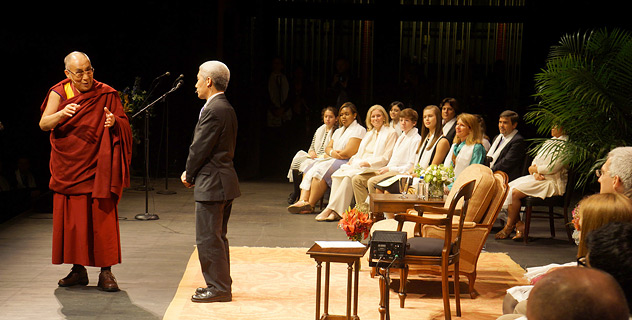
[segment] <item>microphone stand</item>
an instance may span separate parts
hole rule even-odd
[[[145,105],[162,79],[162,78],[170,75],[170,72],[166,72],[166,73],[155,78],[151,83],[149,92],[146,96],[144,100],[142,101],[142,105]],[[143,176],[143,185],[135,188],[137,190],[153,190],[153,187],[149,186],[148,176]],[[144,123],[145,128],[149,127],[149,112],[147,112],[146,117]],[[148,136],[148,131],[147,129],[144,130],[145,136],[145,143],[149,143]],[[148,162],[147,154],[146,154],[144,160],[146,166]]]
[[[176,194],[176,192],[172,190],[169,190],[168,185],[168,177],[169,169],[168,171],[169,163],[168,159],[169,145],[169,111],[168,102],[165,101],[165,107],[164,111],[165,115],[165,126],[166,128],[165,147],[165,189],[156,192],[159,194],[167,195]]]
[[[149,175],[149,140],[148,133],[149,113],[149,109],[155,104],[161,100],[165,99],[167,95],[173,92],[178,89],[181,85],[183,81],[180,81],[172,88],[157,99],[147,105],[131,117],[134,118],[145,111],[145,160],[145,177],[146,181],[145,190],[145,213],[135,215],[135,219],[140,220],[158,220],[159,216],[153,213],[149,213],[148,207]]]

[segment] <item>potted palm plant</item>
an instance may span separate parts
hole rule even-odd
[[[551,151],[577,173],[577,187],[583,187],[594,179],[593,169],[601,165],[610,150],[617,146],[632,145],[632,37],[628,31],[600,29],[564,35],[556,46],[552,47],[543,70],[535,76],[537,105],[533,106],[525,116],[527,122],[535,125],[539,134],[548,134],[553,126],[560,125],[568,136],[568,141],[556,150]],[[534,139],[536,147],[531,151],[535,154],[547,139]]]

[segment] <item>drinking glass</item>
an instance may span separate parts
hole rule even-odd
[[[402,195],[400,198],[404,199],[406,198],[405,194],[406,195],[411,178],[410,176],[402,176],[399,181],[399,190]]]

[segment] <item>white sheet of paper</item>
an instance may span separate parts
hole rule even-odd
[[[319,245],[322,248],[361,248],[365,246],[361,243],[357,241],[315,241],[315,243]]]

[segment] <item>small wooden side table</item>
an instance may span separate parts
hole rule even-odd
[[[365,253],[368,247],[340,248],[322,248],[316,242],[306,253],[317,262],[316,304],[316,320],[336,320],[340,319],[353,320],[359,320],[358,314],[358,283],[359,277],[360,259]],[[329,304],[329,287],[330,265],[331,262],[338,263],[348,263],[346,316],[336,315],[330,315],[328,310]],[[322,318],[320,314],[321,280],[322,262],[325,262],[324,308]],[[351,293],[353,283],[353,316],[351,313]]]

